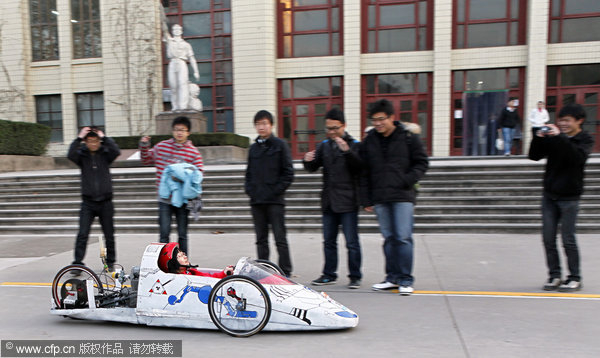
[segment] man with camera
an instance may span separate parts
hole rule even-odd
[[[547,158],[543,183],[542,212],[543,225],[542,232],[549,277],[543,287],[544,290],[558,290],[562,292],[570,292],[580,290],[582,286],[580,270],[580,260],[576,237],[576,224],[579,207],[579,200],[584,188],[584,170],[585,164],[594,144],[594,140],[582,127],[586,114],[582,106],[577,104],[568,104],[560,110],[556,124],[548,124],[540,129],[532,139],[529,154],[530,159],[537,161],[543,158]],[[563,245],[567,259],[569,274],[563,282],[559,256],[556,240],[557,229],[559,222],[561,226],[561,233]]]
[[[114,214],[112,180],[109,168],[111,164],[120,154],[120,150],[115,142],[96,127],[84,127],[70,146],[67,157],[81,168],[81,192],[82,200],[79,218],[79,230],[76,240],[73,264],[81,264],[85,254],[91,226],[94,218],[98,217],[106,240],[107,256],[107,262],[110,271],[116,259],[113,218]]]

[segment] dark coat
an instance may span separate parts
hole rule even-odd
[[[368,134],[360,146],[360,155],[364,165],[364,170],[361,179],[361,205],[365,207],[388,202],[416,202],[416,193],[415,184],[421,179],[428,168],[428,157],[418,135],[411,133],[399,125],[387,139],[373,129]],[[387,149],[384,148],[387,142]]]
[[[309,162],[303,161],[304,167],[307,171],[314,172],[323,166],[323,188],[321,194],[321,205],[323,211],[330,210],[335,213],[344,213],[357,211],[359,204],[358,186],[359,182],[359,176],[362,169],[362,162],[359,155],[359,142],[346,133],[343,138],[348,144],[350,148],[347,152],[342,152],[334,141],[328,139],[320,143],[317,147],[314,160]]]
[[[512,112],[504,108],[501,113],[498,119],[499,127],[502,128],[502,127],[513,128],[521,124],[521,119],[517,111],[517,108],[513,111]]]
[[[529,151],[529,158],[536,161],[543,158],[547,158],[546,166],[544,176],[544,194],[555,200],[578,200],[583,192],[584,186],[584,170],[585,164],[594,144],[594,140],[586,131],[582,131],[570,138],[564,134],[560,134],[556,136],[541,137],[535,136],[533,137]]]
[[[250,205],[263,204],[285,204],[284,196],[285,192],[292,182],[294,177],[294,171],[290,151],[286,142],[272,135],[262,144],[258,142],[259,138],[251,145],[248,155],[248,162],[245,177],[245,192],[250,198]]]
[[[93,201],[104,201],[112,198],[112,180],[109,168],[111,163],[120,155],[120,150],[115,142],[110,138],[105,136],[102,140],[102,144],[96,153],[91,153],[86,146],[82,144],[82,139],[78,138],[71,143],[68,153],[68,158],[80,167],[81,171],[81,194],[83,199]]]

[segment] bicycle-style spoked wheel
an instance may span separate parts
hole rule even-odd
[[[52,298],[57,308],[65,308],[65,300],[66,298],[72,308],[83,308],[88,307],[88,298],[86,281],[91,280],[93,284],[93,297],[97,297],[101,296],[104,290],[99,278],[92,270],[85,266],[73,264],[63,268],[55,275],[52,285]]]
[[[271,261],[263,259],[255,259],[254,261],[262,267],[264,267],[269,270],[273,272],[282,276],[285,276],[285,274],[281,268],[276,264]]]
[[[222,331],[236,337],[248,337],[262,330],[268,322],[271,314],[271,301],[264,287],[257,281],[247,276],[233,275],[220,280],[213,288],[210,294],[208,307],[210,316],[214,324]]]

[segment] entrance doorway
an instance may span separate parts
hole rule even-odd
[[[280,135],[287,140],[291,148],[292,157],[296,159],[302,158],[306,152],[316,149],[316,145],[325,139],[326,135],[324,130],[325,124],[325,116],[328,110],[334,107],[341,108],[341,103],[334,103],[338,101],[316,100],[290,101],[283,104],[281,117],[283,124]]]

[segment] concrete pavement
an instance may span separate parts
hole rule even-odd
[[[358,313],[361,319],[358,327],[345,331],[321,332],[264,332],[247,339],[235,339],[216,331],[158,328],[112,323],[78,321],[50,316],[50,289],[47,285],[60,268],[72,260],[73,237],[58,236],[54,237],[0,236],[2,251],[0,262],[0,309],[4,323],[0,329],[0,339],[182,339],[184,357],[256,353],[297,357],[317,354],[335,357],[383,356],[409,354],[418,357],[599,357],[600,315],[600,242],[595,235],[579,235],[584,289],[574,295],[549,295],[540,288],[546,276],[541,240],[538,235],[449,235],[415,234],[415,283],[416,295],[401,298],[396,292],[371,292],[370,285],[383,279],[382,240],[378,234],[361,235],[364,256],[362,289],[347,290],[345,249],[341,250],[338,284],[318,288]],[[241,256],[255,256],[254,234],[193,234],[190,239],[191,261],[203,267],[221,267],[234,262]],[[320,233],[293,235],[289,237],[294,266],[294,280],[307,284],[321,273],[322,258]],[[157,238],[153,235],[121,235],[117,237],[118,261],[127,268],[138,265],[144,245]],[[90,242],[85,262],[94,269],[99,269],[98,246],[94,237]]]

